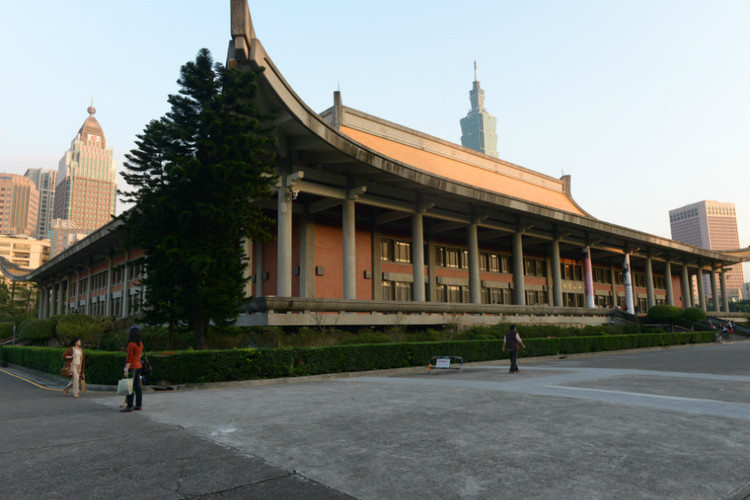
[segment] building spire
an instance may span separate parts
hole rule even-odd
[[[93,96],[91,99],[91,105],[87,108],[87,112],[92,116],[95,114],[96,110],[93,105]]]
[[[477,69],[477,63],[475,59],[474,64],[474,81],[477,82],[478,82]]]

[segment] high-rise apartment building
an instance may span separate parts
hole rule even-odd
[[[496,124],[498,120],[484,109],[484,91],[480,87],[480,83],[478,80],[475,61],[474,65],[475,73],[475,78],[470,95],[471,109],[466,116],[460,120],[462,132],[461,141],[462,146],[498,158]]]
[[[671,234],[673,240],[712,250],[735,250],[740,248],[736,213],[734,203],[721,202],[709,200],[705,200],[669,211]],[[742,265],[738,264],[727,268],[726,275],[727,295],[730,300],[737,300],[742,298],[742,291],[744,280],[744,275]],[[707,297],[713,295],[708,274],[703,279],[703,285]]]
[[[33,181],[23,176],[14,174],[0,174],[0,234],[7,235],[19,235],[36,236],[39,199],[39,193]]]
[[[39,193],[39,205],[37,227],[35,237],[38,239],[46,239],[49,237],[48,233],[53,214],[54,201],[57,172],[53,170],[39,168],[35,169],[28,169],[25,174],[26,177],[32,180],[35,184]]]
[[[89,116],[71,143],[70,148],[60,160],[55,191],[53,218],[67,220],[87,234],[110,222],[115,213],[116,199],[116,165],[113,159],[113,149],[107,145],[102,128],[94,116],[95,108],[91,106],[87,109]]]

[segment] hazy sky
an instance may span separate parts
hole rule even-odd
[[[321,0],[314,2],[268,0],[249,2],[257,36],[292,87],[311,108],[319,112],[331,106],[333,90],[341,88],[343,104],[452,142],[460,143],[460,120],[468,111],[475,59],[487,110],[497,117],[500,158],[552,176],[571,174],[573,196],[584,209],[603,221],[670,238],[668,210],[705,199],[736,203],[741,246],[750,246],[750,0],[607,0],[381,1]],[[7,49],[0,79],[0,172],[23,174],[27,168],[55,168],[85,119],[91,99],[119,167],[147,122],[167,112],[166,95],[176,92],[179,68],[205,46],[223,63],[229,38],[229,0],[131,0],[124,2],[41,1],[27,2],[0,0],[0,44]]]

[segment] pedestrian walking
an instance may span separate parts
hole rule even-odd
[[[143,350],[143,346],[140,335],[140,329],[136,326],[132,326],[129,331],[129,336],[126,350],[127,354],[124,370],[125,377],[129,377],[134,379],[133,386],[133,393],[127,396],[126,401],[126,407],[119,410],[122,412],[131,412],[134,410],[138,411],[142,410],[142,384],[141,373],[142,365],[140,360]]]
[[[519,345],[525,349],[526,347],[516,329],[516,325],[511,325],[509,330],[504,337],[502,351],[505,352],[507,346],[510,358],[510,368],[509,372],[511,375],[520,371],[517,365],[517,358]]]
[[[63,374],[72,377],[71,381],[66,385],[63,391],[66,397],[72,387],[73,390],[73,397],[78,398],[82,378],[84,380],[85,358],[81,345],[81,339],[78,337],[74,337],[71,343],[71,346],[64,352],[62,356],[65,361],[63,369]]]

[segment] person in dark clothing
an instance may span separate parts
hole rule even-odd
[[[517,358],[519,345],[525,349],[525,345],[517,331],[515,325],[511,325],[510,330],[505,334],[503,344],[502,351],[505,352],[507,346],[510,358],[510,368],[509,372],[512,374],[516,373],[520,371],[517,365]]]

